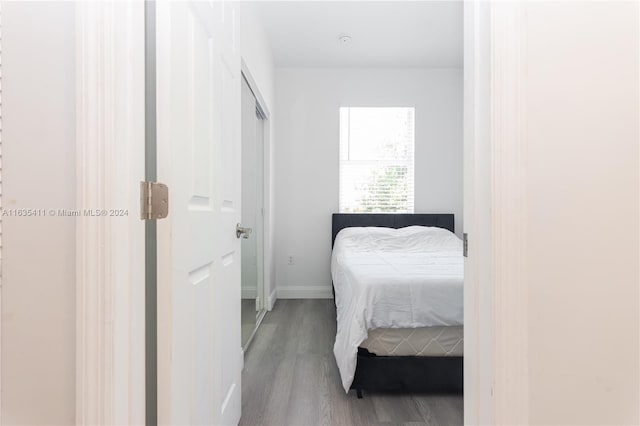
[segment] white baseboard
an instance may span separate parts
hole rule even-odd
[[[273,308],[277,299],[277,289],[274,288],[271,293],[267,298],[266,303],[266,307],[268,311],[271,311]]]
[[[283,299],[329,299],[333,298],[331,286],[323,285],[317,285],[313,286],[297,286],[277,287],[277,297]]]

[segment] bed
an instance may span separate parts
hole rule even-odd
[[[354,389],[360,399],[363,391],[462,392],[463,376],[462,243],[454,234],[454,216],[450,214],[334,214],[332,220],[332,255],[331,266],[338,323],[334,351],[345,390]]]

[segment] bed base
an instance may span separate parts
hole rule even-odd
[[[462,394],[463,390],[463,357],[435,357],[413,356],[378,356],[363,348],[358,348],[357,367],[351,389],[355,390],[358,398],[362,399],[362,391],[399,391],[417,393],[425,393],[432,392]]]

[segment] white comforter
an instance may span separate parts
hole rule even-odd
[[[441,228],[413,226],[399,229],[368,227],[345,228],[337,234],[332,255],[331,270],[336,294],[337,316],[337,331],[334,353],[340,372],[344,389],[348,392],[354,377],[357,358],[357,347],[368,337],[368,330],[378,328],[413,328],[431,326],[463,325],[463,268],[462,241],[450,231]]]

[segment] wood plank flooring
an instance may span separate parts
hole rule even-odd
[[[245,366],[242,377],[242,417],[239,425],[299,425],[461,425],[463,421],[463,402],[461,396],[364,393],[364,398],[359,400],[353,391],[346,395],[341,385],[338,369],[332,351],[336,331],[335,310],[332,300],[278,300],[272,312],[267,313],[245,356]]]

